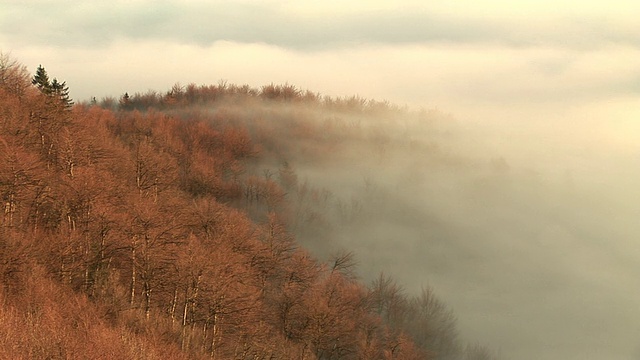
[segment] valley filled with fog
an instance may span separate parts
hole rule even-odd
[[[298,204],[299,241],[322,257],[338,249],[353,251],[359,264],[359,274],[367,283],[383,272],[399,280],[409,295],[429,286],[455,311],[462,336],[490,346],[506,359],[629,359],[639,355],[637,327],[640,317],[635,305],[640,295],[640,279],[637,217],[640,212],[640,154],[638,145],[632,141],[639,131],[632,122],[617,124],[615,119],[589,117],[582,108],[570,113],[545,115],[522,111],[507,119],[503,110],[457,116],[433,110],[361,115],[330,114],[298,109],[283,109],[284,114],[293,113],[321,126],[330,126],[336,117],[365,137],[339,139],[329,154],[315,160],[303,156],[314,141],[294,143],[288,161],[308,188],[325,189],[324,196],[311,200],[301,197]],[[331,214],[320,223],[308,214],[316,212]]]

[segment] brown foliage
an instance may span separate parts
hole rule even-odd
[[[254,359],[424,359],[408,335],[404,312],[414,308],[426,312],[427,323],[409,323],[416,326],[447,325],[448,313],[433,315],[433,307],[427,295],[414,304],[404,301],[400,290],[383,277],[370,292],[356,278],[352,254],[338,254],[327,267],[299,248],[289,229],[321,217],[312,204],[327,204],[330,195],[298,181],[297,173],[282,158],[291,150],[273,138],[285,135],[309,142],[304,151],[324,157],[335,144],[324,142],[326,123],[297,121],[300,112],[282,116],[280,125],[270,117],[282,115],[267,114],[253,124],[249,115],[240,116],[238,106],[253,101],[303,101],[329,107],[349,106],[362,109],[372,105],[357,98],[331,101],[289,85],[264,87],[260,90],[222,83],[216,86],[174,86],[167,94],[136,94],[123,99],[120,112],[82,104],[66,109],[35,92],[20,66],[0,56],[0,261],[0,358],[179,359],[183,358]],[[219,103],[229,104],[217,111],[186,109],[185,105]],[[260,166],[286,163],[273,171]]]

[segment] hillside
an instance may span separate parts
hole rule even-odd
[[[357,169],[365,163],[349,163],[362,157],[374,162],[389,161],[410,150],[425,154],[419,162],[435,167],[455,166],[464,160],[440,150],[437,144],[423,140],[419,133],[433,131],[429,124],[447,119],[438,112],[412,112],[381,102],[353,98],[341,99],[324,97],[289,86],[269,85],[259,89],[222,83],[214,86],[177,85],[165,93],[136,94],[72,105],[64,82],[54,85],[46,79],[32,84],[32,75],[20,64],[4,56],[0,68],[0,193],[4,208],[0,224],[0,358],[242,359],[490,359],[493,355],[481,346],[468,346],[458,337],[454,313],[426,287],[420,294],[409,294],[387,274],[362,274],[365,263],[358,267],[358,253],[343,250],[337,234],[356,234],[365,221],[391,215],[380,205],[386,194],[364,176],[362,193],[355,194],[326,189],[322,180],[338,165]],[[416,179],[404,179],[408,186]]]

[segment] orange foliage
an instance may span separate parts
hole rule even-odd
[[[137,93],[126,100],[126,108],[139,110],[113,112],[96,106],[76,105],[71,110],[51,103],[32,89],[18,70],[5,71],[0,78],[0,319],[0,358],[68,358],[115,359],[248,358],[355,359],[376,358],[415,359],[418,353],[403,332],[392,332],[369,305],[367,290],[338,266],[328,269],[299,248],[289,229],[293,196],[303,197],[294,170],[288,167],[259,174],[256,164],[270,137],[283,135],[282,128],[262,122],[260,130],[226,112],[168,111],[183,106],[238,96],[245,99],[321,102],[320,96],[288,86],[267,86],[260,90],[227,85],[175,87],[165,95]],[[321,138],[318,125],[305,125],[290,119],[288,133],[316,141]],[[291,150],[271,148],[270,157]],[[256,137],[266,141],[257,145]]]

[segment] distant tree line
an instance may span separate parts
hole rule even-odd
[[[279,85],[271,84],[256,88],[245,85],[235,85],[222,81],[215,85],[197,85],[192,83],[185,86],[176,83],[169,91],[163,93],[155,91],[131,94],[126,92],[118,98],[107,97],[100,102],[100,106],[114,110],[134,110],[145,111],[150,108],[161,110],[208,105],[230,101],[240,101],[263,100],[281,102],[303,103],[343,111],[360,112],[401,111],[403,109],[386,101],[370,100],[356,96],[337,98],[326,96],[306,90],[302,90],[290,84]]]

